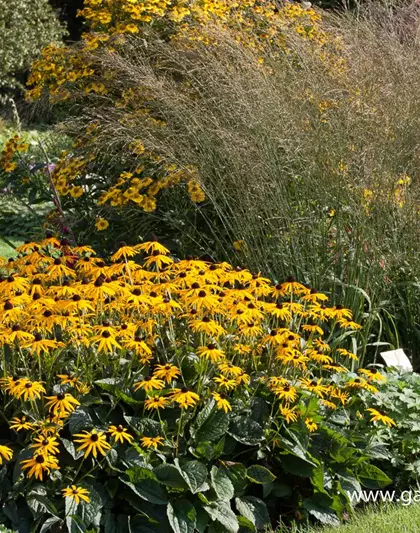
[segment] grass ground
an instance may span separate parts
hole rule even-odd
[[[376,533],[418,533],[420,530],[420,505],[413,504],[408,506],[396,505],[384,507],[377,507],[367,512],[358,513],[349,524],[338,527],[333,527],[302,529],[296,529],[280,528],[274,533]]]

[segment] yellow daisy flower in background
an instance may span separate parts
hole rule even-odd
[[[384,413],[376,409],[372,408],[365,409],[370,413],[371,417],[371,422],[378,421],[390,427],[396,427],[397,425],[394,420],[393,420],[388,416]]]
[[[81,403],[70,394],[61,392],[54,396],[46,396],[45,399],[49,401],[44,405],[55,415],[60,414],[64,414],[66,415],[76,409]]]
[[[13,452],[12,449],[7,446],[3,445],[0,445],[0,465],[2,465],[4,460],[6,461],[10,461],[11,460],[13,456]]]
[[[157,437],[143,437],[140,439],[141,443],[142,446],[146,448],[153,448],[157,450],[158,446],[162,445],[164,441],[163,437],[159,436]]]
[[[308,429],[311,433],[317,430],[318,429],[318,425],[314,422],[312,418],[308,417],[306,418],[305,419],[305,424]]]
[[[72,485],[72,486],[62,489],[63,497],[73,499],[77,505],[82,501],[89,503],[90,501],[89,494],[88,490],[81,487],[75,486],[77,485]]]
[[[101,217],[97,219],[95,223],[95,227],[98,231],[102,231],[106,230],[109,226],[109,222],[105,219]]]
[[[38,454],[29,459],[21,461],[21,465],[22,470],[29,469],[28,474],[29,479],[34,475],[37,480],[43,481],[44,473],[48,474],[54,469],[59,469],[58,460],[53,456],[45,456],[41,454]]]
[[[28,421],[26,416],[22,416],[21,418],[17,417],[15,417],[9,422],[11,422],[9,427],[12,429],[16,430],[17,432],[23,430],[34,430],[36,426],[32,423]]]
[[[182,408],[194,407],[200,399],[199,395],[185,387],[186,388],[180,389],[175,388],[171,391],[170,395],[171,399],[177,403]]]
[[[221,393],[213,392],[212,395],[216,402],[218,409],[222,410],[226,413],[230,412],[232,409],[230,402],[227,400],[227,396],[223,393]]]
[[[97,431],[94,429],[90,432],[85,430],[81,433],[73,435],[73,437],[78,437],[73,441],[80,444],[76,451],[84,451],[84,457],[86,458],[92,453],[93,457],[97,459],[98,452],[103,455],[106,455],[107,451],[111,449],[111,445],[106,441],[105,435],[103,431]]]
[[[155,396],[145,401],[145,406],[146,410],[165,408],[166,406],[170,404],[170,403],[169,399],[164,397],[165,396]]]
[[[153,373],[153,377],[165,380],[168,384],[174,379],[178,378],[181,374],[179,369],[174,364],[168,363],[164,365],[156,365]]]
[[[146,376],[142,381],[138,382],[133,385],[135,391],[142,389],[148,392],[155,390],[159,390],[163,389],[165,384],[164,381],[153,376]]]
[[[44,388],[40,382],[33,382],[25,378],[21,378],[16,384],[13,394],[18,398],[21,398],[25,401],[29,400],[33,401],[41,398],[41,394],[46,392]]]
[[[59,454],[58,442],[57,438],[53,436],[42,436],[42,435],[35,438],[33,444],[28,447],[35,449],[34,456],[39,454],[43,455],[47,457],[53,455]]]
[[[112,425],[108,427],[108,432],[115,442],[119,442],[124,443],[125,440],[130,443],[133,441],[134,437],[128,433],[127,429],[120,425],[116,426]]]

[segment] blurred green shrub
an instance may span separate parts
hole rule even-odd
[[[22,89],[24,73],[33,59],[45,45],[61,40],[65,32],[57,18],[53,9],[46,0],[16,0],[12,2],[8,0],[0,0],[0,103],[4,102],[9,94],[17,89]]]

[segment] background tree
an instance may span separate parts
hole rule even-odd
[[[6,0],[0,0],[0,102],[6,100],[7,96],[22,88],[24,84],[25,72],[42,48],[51,42],[61,40],[65,32],[57,17],[55,12],[47,0],[17,0],[13,2]]]

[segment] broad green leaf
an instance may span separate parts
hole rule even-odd
[[[195,508],[187,499],[181,499],[172,503],[168,502],[167,513],[168,519],[174,533],[194,533],[196,525],[196,516],[197,516]]]
[[[211,400],[197,415],[194,422],[191,427],[190,431],[193,438],[196,438],[197,431],[200,429],[207,420],[213,411],[215,405],[215,401]]]
[[[40,533],[45,533],[50,530],[52,526],[53,526],[59,522],[61,522],[61,519],[57,517],[51,517],[44,522],[40,530]]]
[[[73,442],[68,440],[64,438],[61,438],[61,442],[62,442],[64,447],[69,454],[71,455],[74,460],[77,460],[81,458],[84,454],[82,450],[81,451],[77,451]]]
[[[212,485],[217,495],[220,500],[227,501],[231,500],[234,496],[235,490],[232,482],[225,468],[224,467],[218,468],[217,466],[213,466],[211,470],[211,477]]]
[[[256,497],[250,496],[243,496],[235,499],[235,503],[239,513],[248,520],[254,525],[256,529],[262,529],[269,525],[270,520],[267,508],[264,502]]]
[[[153,471],[157,478],[160,483],[171,487],[181,489],[185,489],[189,487],[186,482],[182,476],[179,470],[176,466],[169,464],[159,464]]]
[[[149,418],[141,418],[128,416],[124,416],[124,418],[131,428],[143,436],[154,437],[161,436],[162,432],[161,425],[159,422]]]
[[[240,463],[227,462],[223,462],[223,465],[226,469],[226,471],[234,487],[235,493],[237,496],[243,491],[248,484],[248,480],[246,476],[246,470],[245,466]]]
[[[390,484],[392,481],[384,472],[374,465],[364,462],[359,470],[358,475],[362,484],[366,487],[372,489],[379,488],[383,488]]]
[[[314,517],[318,520],[324,525],[338,526],[340,522],[336,514],[332,509],[333,499],[324,494],[314,494],[311,498],[307,498],[303,503],[303,507]]]
[[[212,442],[219,439],[225,435],[228,429],[229,425],[229,420],[227,416],[223,411],[219,410],[214,410],[210,414],[196,432],[195,435],[195,442]]]
[[[243,416],[236,416],[231,422],[228,432],[234,439],[243,444],[252,446],[257,445],[263,440],[263,429],[258,423],[251,419],[247,417]]]
[[[91,414],[86,410],[79,407],[77,410],[73,411],[69,418],[69,428],[72,435],[86,429],[91,429],[94,424]]]
[[[277,477],[273,474],[266,468],[260,465],[251,465],[247,470],[247,476],[252,482],[260,484],[267,484],[273,482]]]
[[[163,487],[160,486],[158,482],[152,479],[144,479],[139,481],[135,484],[122,478],[121,477],[121,482],[127,486],[136,494],[145,500],[153,504],[160,505],[166,505],[168,501],[166,492]]]
[[[281,463],[284,469],[288,472],[301,477],[306,477],[310,478],[313,474],[314,469],[316,465],[291,454],[283,455],[282,458]]]
[[[209,506],[204,506],[204,508],[209,515],[212,520],[219,522],[224,526],[229,533],[237,533],[239,529],[239,524],[236,516],[232,510],[229,503],[223,502],[215,502]]]
[[[177,459],[175,459],[175,465],[191,491],[194,495],[198,492],[203,492],[209,488],[206,482],[207,477],[208,473],[206,468],[204,464],[200,462],[195,460],[186,462],[182,467]]]

